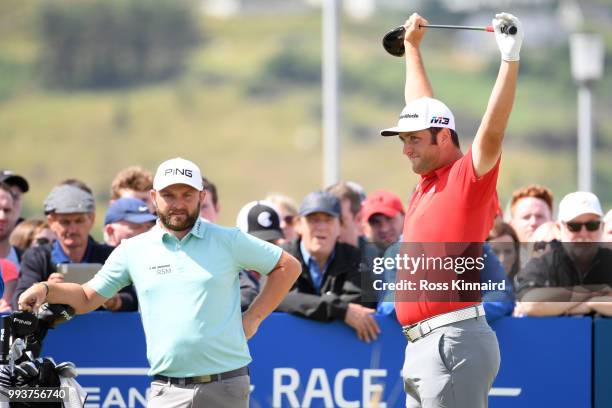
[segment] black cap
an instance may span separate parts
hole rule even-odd
[[[300,206],[299,215],[304,216],[318,212],[326,213],[334,217],[340,218],[341,210],[340,201],[330,193],[321,191],[316,191],[308,194],[303,200]]]
[[[267,201],[254,201],[243,206],[238,215],[237,220],[237,225],[242,231],[250,234],[260,239],[267,241],[271,241],[283,238],[283,234],[280,225],[280,217],[273,204]]]
[[[25,193],[29,191],[29,185],[26,179],[23,177],[14,173],[13,171],[9,170],[0,170],[0,182],[3,182],[11,186],[15,186],[19,187],[22,192]]]

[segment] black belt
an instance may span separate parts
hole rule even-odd
[[[160,380],[169,383],[179,385],[186,385],[204,383],[208,383],[236,377],[249,374],[249,370],[247,366],[238,369],[218,374],[205,375],[193,377],[187,377],[181,378],[173,377],[169,377],[161,375],[155,375],[154,378],[156,380]]]

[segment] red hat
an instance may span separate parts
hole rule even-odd
[[[395,194],[389,191],[383,190],[377,190],[368,195],[364,201],[361,212],[363,219],[367,222],[372,215],[380,213],[393,219],[398,213],[404,214],[403,205],[400,198]]]

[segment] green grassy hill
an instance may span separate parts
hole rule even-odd
[[[225,20],[201,19],[207,42],[193,54],[187,71],[179,79],[130,89],[98,91],[51,91],[40,86],[36,74],[35,2],[12,2],[11,13],[1,13],[0,24],[0,167],[14,169],[28,178],[34,188],[25,198],[26,216],[40,216],[43,199],[55,182],[70,177],[81,178],[96,191],[102,217],[114,173],[128,165],[139,164],[154,170],[159,161],[179,155],[199,163],[205,175],[218,185],[222,207],[221,224],[233,224],[239,207],[270,192],[283,192],[300,200],[305,193],[321,187],[321,90],[317,79],[321,37],[320,17],[316,14],[285,16],[251,16]],[[406,199],[416,181],[397,141],[376,137],[379,129],[393,124],[402,106],[403,68],[401,60],[385,55],[380,45],[380,35],[397,22],[395,17],[385,16],[367,25],[345,22],[341,39],[343,83],[341,178],[358,181],[368,190],[390,188]],[[515,188],[531,183],[550,185],[557,198],[575,189],[575,92],[569,81],[569,72],[559,74],[556,83],[528,72],[522,76],[508,134],[498,189],[503,202]],[[437,96],[455,110],[464,151],[476,130],[495,78],[491,60],[456,55],[438,34],[434,32],[423,50]],[[603,120],[612,103],[603,90],[611,84],[610,73],[597,91],[599,143],[596,158],[596,191],[609,208],[612,204],[612,163],[609,159],[612,142],[612,126]],[[298,59],[297,69],[311,80],[300,80],[271,74],[277,67],[272,63],[288,55]]]

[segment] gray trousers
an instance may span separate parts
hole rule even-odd
[[[171,384],[158,380],[152,382],[148,399],[147,408],[202,408],[206,407],[217,408],[248,408],[249,404],[250,380],[248,375],[244,375],[224,380],[212,382],[204,384],[194,384],[183,386]]]
[[[412,343],[408,343],[405,353],[405,360],[402,372],[406,394],[406,408],[486,408],[488,404],[488,394],[499,368],[500,362],[499,348],[496,335],[488,325],[484,316],[456,323],[436,329],[426,336]]]

